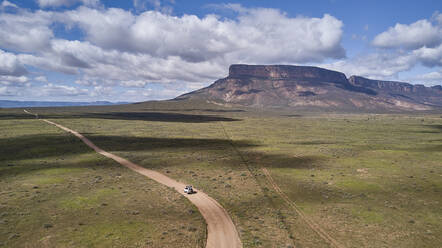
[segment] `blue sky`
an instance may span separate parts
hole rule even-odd
[[[229,65],[235,63],[313,65],[344,72],[347,76],[358,75],[380,79],[404,81],[416,84],[434,85],[442,83],[442,16],[439,12],[442,5],[441,1],[350,1],[336,0],[304,1],[258,1],[146,0],[119,1],[113,0],[0,0],[0,99],[17,100],[47,100],[84,101],[104,100],[117,101],[140,101],[156,99],[167,99],[208,85],[217,79],[226,76]]]

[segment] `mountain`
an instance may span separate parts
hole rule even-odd
[[[387,98],[389,96],[401,100],[410,101],[433,107],[438,107],[442,106],[442,86],[440,85],[429,87],[419,84],[412,84],[401,82],[389,81],[373,80],[362,77],[356,76],[352,76],[348,79],[350,83],[356,86],[374,90],[379,94]]]
[[[30,107],[50,107],[71,106],[94,106],[109,105],[122,104],[126,104],[129,102],[122,102],[114,103],[106,101],[84,102],[64,102],[42,101],[16,101],[4,100],[0,100],[0,108],[9,108]]]
[[[219,104],[228,105],[236,104],[246,106],[269,108],[278,107],[309,109],[313,108],[339,110],[364,110],[369,111],[388,110],[429,110],[442,107],[442,86],[426,87],[422,85],[414,85],[400,82],[373,80],[357,76],[353,76],[348,79],[343,73],[317,67],[305,66],[277,65],[248,65],[238,64],[229,66],[229,75],[225,78],[217,80],[210,86],[179,96],[176,100],[191,99],[202,99]]]

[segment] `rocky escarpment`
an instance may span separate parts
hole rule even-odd
[[[351,84],[356,86],[374,90],[385,97],[389,96],[398,99],[405,99],[405,100],[430,106],[442,106],[442,87],[439,85],[431,87],[427,87],[421,84],[412,84],[401,82],[391,81],[373,80],[358,76],[352,76],[348,79]]]
[[[353,76],[348,79],[343,73],[317,67],[281,65],[231,65],[229,69],[229,75],[225,78],[218,80],[208,87],[181,96],[177,99],[203,99],[224,104],[237,104],[257,107],[320,108],[350,110],[427,110],[442,106],[442,91],[437,87],[426,87],[422,85],[413,85],[405,83],[374,80]]]
[[[419,84],[413,85],[408,83],[392,81],[385,81],[368,79],[363,77],[357,76],[351,76],[348,80],[353,85],[361,87],[374,89],[380,91],[392,92],[403,93],[423,93],[423,92],[427,93],[432,91],[434,89]]]
[[[290,80],[314,82],[325,82],[341,84],[345,85],[349,83],[344,73],[329,70],[317,67],[305,66],[276,65],[231,65],[229,68],[229,78],[244,79],[256,78],[260,79],[283,80]]]

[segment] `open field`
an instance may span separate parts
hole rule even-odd
[[[205,226],[204,221],[194,206],[173,190],[128,170],[116,163],[95,153],[77,138],[47,124],[34,119],[8,120],[0,120],[1,130],[0,203],[0,246],[7,247],[160,247],[168,246],[172,247],[181,244],[188,247],[203,246],[205,242]]]
[[[300,208],[308,220],[316,224],[343,247],[438,247],[442,241],[442,120],[441,114],[413,115],[328,114],[277,112],[263,112],[247,109],[228,109],[201,103],[154,102],[122,106],[77,108],[32,109],[43,117],[78,131],[102,148],[151,169],[157,170],[177,180],[195,185],[222,204],[236,224],[244,247],[330,247],[329,242],[318,235],[280,194],[286,196]],[[203,247],[205,242],[205,223],[201,216],[187,200],[171,190],[132,172],[105,158],[99,156],[74,137],[25,114],[22,109],[12,110],[0,110],[1,159],[0,168],[0,243],[4,246],[40,247],[44,245],[62,247],[92,246],[105,247],[111,245],[131,247]],[[266,168],[282,192],[276,192],[262,168]]]

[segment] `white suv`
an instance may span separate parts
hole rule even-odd
[[[189,185],[184,188],[184,193],[190,194],[194,193],[193,189],[191,185]]]

